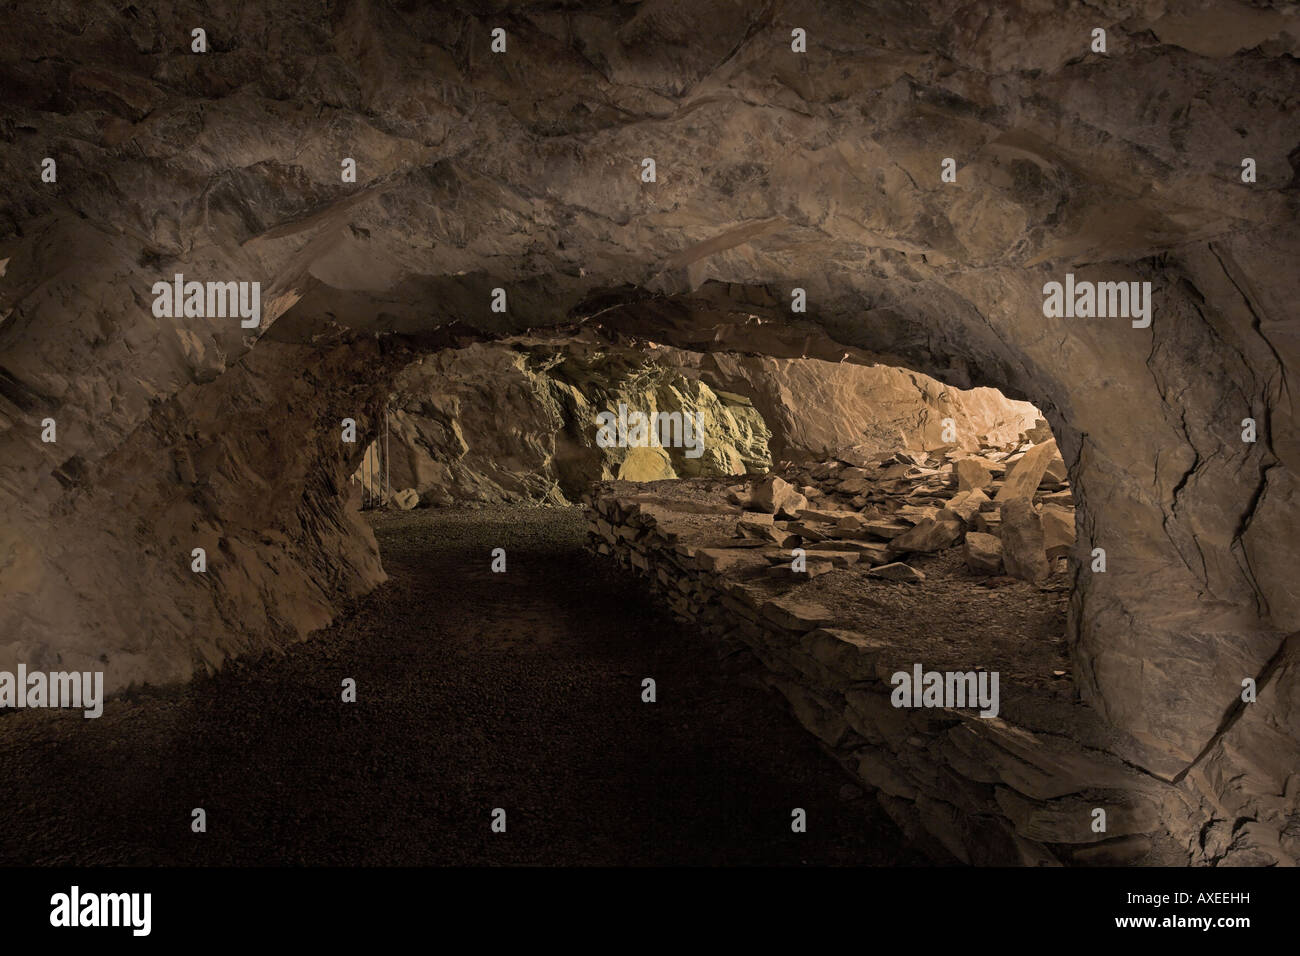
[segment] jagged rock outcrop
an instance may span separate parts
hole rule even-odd
[[[449,349],[424,357],[396,378],[387,437],[370,449],[356,477],[370,495],[382,498],[385,466],[389,490],[413,489],[426,504],[448,504],[455,501],[577,501],[596,480],[650,480],[763,472],[772,465],[772,449],[781,457],[807,460],[852,447],[865,454],[901,446],[939,446],[950,425],[954,444],[963,448],[1012,440],[1038,419],[1032,404],[1008,400],[993,389],[956,390],[924,375],[894,368],[799,358],[779,359],[724,352],[702,353],[661,346],[639,349],[614,345],[589,337],[539,341],[527,339]],[[676,412],[695,416],[694,447],[600,447],[596,416],[621,408],[650,415]]]
[[[58,507],[46,514],[29,504],[6,512],[6,590],[0,609],[0,670],[14,670],[19,661],[34,669],[103,669],[109,693],[139,683],[183,680],[221,665],[229,656],[278,648],[330,623],[341,602],[384,581],[372,530],[361,519],[347,483],[364,446],[340,442],[341,419],[355,415],[362,430],[373,426],[385,392],[364,380],[370,370],[400,368],[410,357],[350,338],[322,347],[265,342],[216,382],[184,388],[104,458],[63,470],[67,487]]]
[[[1038,418],[1038,411],[1028,402],[1009,400],[993,388],[962,389],[948,386],[927,375],[885,365],[864,366],[855,362],[713,353],[704,357],[700,369],[703,380],[750,396],[773,430],[772,453],[777,459],[800,460],[823,458],[847,448],[856,448],[867,454],[904,448],[926,449],[949,443],[976,449],[981,441],[999,444],[1012,441]],[[945,434],[949,422],[953,433]]]
[[[527,3],[506,6],[195,2],[122,5],[57,0],[22,10],[0,39],[0,171],[0,489],[9,521],[0,569],[6,661],[149,645],[123,680],[177,676],[170,651],[231,628],[225,650],[270,646],[265,588],[221,581],[176,614],[196,586],[169,573],[143,579],[127,600],[110,579],[145,562],[178,567],[192,535],[275,504],[293,514],[342,457],[317,391],[365,418],[367,398],[397,372],[386,365],[308,361],[335,327],[428,343],[436,329],[491,336],[574,322],[644,331],[676,346],[742,342],[752,352],[833,341],[956,386],[988,385],[1040,407],[1058,439],[1080,510],[1080,548],[1106,552],[1106,572],[1077,568],[1069,622],[1074,678],[1126,761],[1163,780],[1192,781],[1205,836],[1187,850],[1199,862],[1300,857],[1295,642],[1300,623],[1296,560],[1295,310],[1300,164],[1294,121],[1299,29],[1291,3],[1116,1],[1058,11],[1027,3],[887,5],[660,0],[569,8]],[[323,504],[286,532],[282,569],[308,592],[375,557],[360,530]],[[231,478],[221,495],[196,502],[183,535],[152,522],[176,497],[164,477],[189,441],[185,419],[226,403],[233,411],[203,426]],[[262,282],[262,322],[153,316],[150,288],[178,273],[200,280]],[[1150,281],[1154,320],[1046,318],[1042,287],[1069,274],[1083,281]],[[237,574],[270,582],[276,544],[239,552]],[[507,29],[508,53],[489,52],[492,27]],[[208,30],[208,52],[190,53],[193,28]],[[57,444],[39,440],[45,417],[59,422]],[[791,315],[793,289],[805,290],[809,312]],[[807,30],[808,52],[790,50],[794,27]],[[1107,30],[1106,53],[1090,51],[1092,29]],[[508,292],[508,311],[491,311],[494,288]],[[657,180],[641,181],[642,159],[656,159]],[[341,180],[343,159],[356,159],[357,182]],[[1257,682],[1257,701],[1241,702],[1244,679]],[[57,161],[57,181],[41,179],[44,158]],[[954,158],[956,182],[940,179],[943,159]],[[98,491],[135,483],[128,497]]]
[[[584,348],[578,344],[478,344],[433,354],[407,369],[396,379],[386,442],[390,488],[413,488],[427,504],[444,505],[459,501],[544,501],[558,504],[578,500],[594,481],[617,478],[648,480],[707,475],[734,475],[766,470],[771,464],[768,427],[747,397],[714,390],[666,359],[627,349]],[[617,416],[622,405],[629,414],[690,416],[691,427],[654,435],[654,445],[599,445],[597,416],[604,411]],[[373,447],[356,478],[368,491],[382,493],[384,450]]]

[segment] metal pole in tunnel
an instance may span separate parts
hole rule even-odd
[[[389,410],[386,404],[384,411],[384,500],[386,504],[389,497]]]

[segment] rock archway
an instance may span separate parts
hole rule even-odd
[[[1080,506],[1079,542],[1107,553],[1106,573],[1078,572],[1069,621],[1080,691],[1114,731],[1113,752],[1179,789],[1190,857],[1263,863],[1297,856],[1295,503],[1294,332],[1296,26],[1280,6],[1203,10],[1151,2],[1045,17],[1015,7],[993,22],[958,2],[874,12],[853,5],[615,4],[579,11],[520,3],[491,11],[304,2],[268,10],[230,5],[47,5],[6,35],[5,87],[16,92],[0,131],[10,189],[0,212],[1,487],[8,516],[0,592],[0,667],[103,663],[111,686],[171,680],[324,625],[342,599],[381,580],[373,540],[342,500],[357,455],[333,440],[342,417],[369,426],[392,378],[417,353],[451,342],[591,322],[657,339],[777,355],[846,349],[962,386],[990,385],[1042,409],[1061,445]],[[1149,281],[1154,320],[1046,318],[1042,287],[1069,274],[1079,281]],[[188,280],[262,283],[258,327],[227,317],[157,315],[150,290],[180,273]],[[187,555],[202,545],[214,561],[206,579],[191,575]],[[207,23],[210,52],[189,55],[190,28]],[[1085,37],[1097,25],[1109,31],[1108,54],[1089,53]],[[488,50],[495,24],[511,37],[506,57]],[[789,50],[793,27],[814,39],[807,55]],[[1258,181],[1242,182],[1242,157],[1254,159]],[[1260,689],[1256,704],[1240,703],[1246,679]],[[356,183],[341,180],[342,160],[356,160]],[[793,290],[803,290],[808,312],[791,313]],[[57,442],[41,441],[44,420],[57,422]],[[956,158],[956,182],[940,178],[947,157]]]

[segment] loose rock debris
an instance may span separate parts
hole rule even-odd
[[[587,499],[589,547],[640,575],[676,616],[751,658],[762,679],[785,696],[795,717],[869,788],[896,822],[933,857],[979,864],[1136,862],[1162,859],[1161,806],[1178,795],[1105,751],[1106,728],[1074,692],[1064,634],[1074,510],[1065,466],[1049,433],[1005,445],[857,455],[851,451],[812,465],[783,464],[771,474],[739,482],[727,479],[599,483]],[[971,708],[900,709],[891,703],[892,675],[917,667],[940,674],[1000,676],[1000,709],[990,720]],[[1086,805],[1108,807],[1107,831],[1094,832]]]

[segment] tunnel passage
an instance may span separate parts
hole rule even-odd
[[[535,461],[500,458],[494,484],[468,483],[501,448],[549,448],[572,423],[542,415],[555,383],[537,375],[525,400],[504,397],[518,382],[537,343],[492,342],[430,353],[395,376],[389,403],[421,410],[438,404],[463,426],[458,484],[437,483],[411,498],[394,492],[389,515],[371,514],[389,581],[301,648],[238,665],[184,693],[179,719],[151,694],[131,695],[136,725],[156,734],[203,726],[211,745],[144,762],[143,780],[113,794],[107,774],[85,798],[109,807],[103,827],[131,846],[128,855],[75,828],[35,839],[43,853],[92,852],[110,862],[191,860],[193,847],[157,838],[127,810],[131,793],[191,775],[209,794],[205,802],[242,822],[194,860],[260,862],[275,858],[272,835],[293,829],[293,814],[315,815],[298,797],[281,806],[224,781],[236,769],[278,781],[278,793],[313,792],[312,765],[351,768],[325,790],[348,811],[295,850],[297,862],[327,861],[348,846],[384,861],[607,861],[606,853],[627,853],[626,810],[633,808],[664,859],[790,862],[793,847],[758,822],[786,816],[791,800],[838,836],[823,848],[800,848],[799,859],[883,864],[924,852],[939,860],[992,863],[1040,861],[985,823],[974,855],[935,824],[901,812],[918,801],[878,772],[897,740],[873,740],[873,772],[859,773],[855,753],[847,777],[798,746],[717,687],[713,656],[724,657],[728,682],[778,688],[800,720],[839,758],[846,733],[830,733],[813,708],[821,693],[788,682],[788,668],[769,669],[766,648],[737,646],[743,611],[720,629],[679,598],[648,597],[575,552],[582,526],[579,510],[542,494],[543,510],[522,493],[511,508],[478,510],[515,480],[544,476]],[[811,359],[697,353],[647,345],[632,364],[626,347],[553,337],[542,346],[548,371],[572,362],[589,388],[604,373],[607,385],[584,409],[583,440],[592,446],[596,411],[622,401],[731,395],[730,408],[783,407],[766,439],[795,461],[730,462],[733,471],[612,486],[652,500],[610,520],[635,533],[598,551],[635,563],[643,553],[635,523],[673,504],[675,492],[713,490],[740,541],[709,541],[708,555],[744,544],[769,545],[740,553],[765,565],[805,545],[811,567],[794,575],[780,562],[758,587],[806,577],[822,593],[834,582],[841,604],[825,633],[863,627],[879,645],[933,667],[976,659],[1016,680],[1029,668],[1063,668],[1068,540],[1039,541],[1039,559],[1054,562],[1052,577],[1021,583],[1003,574],[999,555],[961,549],[981,536],[998,551],[999,516],[991,501],[1027,458],[1044,466],[1021,481],[1063,533],[1074,528],[1064,464],[1037,409],[985,389],[961,391],[904,369]],[[462,777],[467,791],[495,786],[534,828],[545,818],[548,839],[531,836],[505,854],[457,837],[456,816],[474,809],[405,787],[412,775],[433,792]],[[380,698],[362,720],[333,727],[323,699],[302,712],[290,702],[305,688],[317,696],[341,665]],[[810,497],[766,526],[749,525],[766,512],[726,501],[761,488],[774,467]],[[593,754],[617,749],[619,764],[674,785],[608,806],[610,767],[592,770]],[[630,719],[617,694],[632,694],[642,675],[654,675],[674,739],[665,747],[665,725]],[[898,585],[841,572],[844,565],[897,567],[884,554],[895,546],[928,586]],[[703,423],[704,445],[728,448],[748,430],[715,415]],[[665,644],[650,603],[718,636],[702,642],[695,626]],[[610,448],[610,460],[578,484],[582,497],[629,462],[631,448]],[[408,815],[401,841],[380,825],[394,797],[429,811]],[[384,438],[366,450],[381,461],[352,478],[378,498]],[[454,464],[453,448],[422,446],[428,466]],[[930,538],[927,528],[952,522],[961,513],[959,538]],[[1026,706],[1008,688],[1001,716],[1023,715]],[[943,637],[920,653],[906,638],[919,631]],[[228,734],[249,741],[233,759],[220,751]],[[1079,855],[1078,863],[1126,860],[1130,855]],[[522,752],[546,754],[521,776]],[[733,794],[725,814],[707,794]],[[393,426],[389,440],[427,435]],[[855,785],[868,787],[880,802],[858,800]],[[807,798],[809,774],[819,777],[817,801]],[[32,821],[14,820],[15,846]],[[699,373],[698,390],[684,387],[686,371]],[[357,765],[356,753],[376,748],[382,753]],[[1016,654],[1016,644],[1038,652],[1033,662]],[[685,517],[700,520],[699,502],[691,499]],[[379,429],[372,415],[357,446]],[[1068,674],[1060,670],[1049,682],[1068,689]],[[404,459],[391,473],[419,475]],[[306,756],[292,740],[318,740]],[[849,517],[870,527],[840,530]],[[430,695],[411,674],[440,688]],[[415,832],[428,845],[406,847]],[[74,734],[60,746],[84,746]]]
[[[632,581],[583,551],[583,515],[575,508],[482,505],[369,513],[389,580],[344,609],[335,624],[278,653],[242,658],[184,685],[136,690],[109,702],[101,719],[31,710],[0,716],[0,766],[6,767],[6,799],[0,806],[0,861],[28,864],[247,866],[722,865],[895,865],[927,862],[881,811],[827,761],[814,740],[717,655],[715,646],[648,605]],[[507,575],[465,558],[503,547],[510,561]],[[208,830],[198,839],[185,825],[196,802],[207,810]],[[653,673],[663,693],[656,705],[641,703],[641,680]],[[507,809],[507,833],[494,835],[485,824],[491,807]],[[813,825],[800,835],[788,827],[791,806],[803,807]],[[344,675],[357,680],[357,703],[340,706],[339,687]]]
[[[151,574],[150,591],[168,599],[131,607],[121,593],[139,584],[119,573],[112,588],[87,584],[76,602],[61,602],[61,614],[90,614],[95,627],[77,626],[85,650],[59,648],[60,662],[99,652],[114,686],[182,679],[236,655],[289,645],[328,623],[342,603],[385,580],[372,534],[354,508],[365,495],[366,449],[378,435],[384,407],[400,407],[429,365],[444,380],[448,362],[462,354],[489,353],[513,367],[519,352],[539,347],[536,337],[488,343],[476,334],[370,336],[342,328],[322,339],[292,307],[255,348],[216,381],[161,407],[114,452],[83,473],[62,524],[84,555],[123,554],[145,535],[163,536],[170,546],[207,545],[214,572],[201,577],[156,558],[139,568]],[[588,327],[600,349],[623,348],[650,354],[716,396],[726,393],[768,431],[767,446],[749,462],[727,455],[732,476],[832,454],[841,445],[838,425],[862,435],[863,417],[816,382],[874,375],[862,388],[909,388],[930,436],[876,433],[872,452],[943,446],[941,404],[958,390],[901,368],[869,365],[879,354],[832,339],[822,327],[780,315],[777,293],[710,286],[694,297],[619,296],[621,304],[600,303],[598,320],[578,318],[574,330]],[[980,750],[941,761],[974,761],[984,803],[894,810],[894,819],[919,842],[933,838],[936,856],[975,862],[1089,861],[1076,847],[1059,857],[1035,848],[1071,843],[1030,803],[1007,808],[990,774],[999,751]],[[1108,562],[1131,559],[1132,540],[1102,533],[1088,475],[1070,445],[1087,448],[1058,405],[1042,402],[1042,414],[1067,423],[1055,430],[1078,527],[1069,582],[1068,665],[1053,668],[1052,683],[1079,689],[1091,705],[1097,662],[1088,656],[1093,601],[1114,602],[1087,571],[1095,548],[1108,552]],[[1203,839],[1193,780],[1146,771],[1102,777],[1124,797],[1119,816],[1131,831],[1115,837],[1119,848],[1090,858],[1111,863],[1145,858],[1152,844],[1131,839],[1155,832],[1185,846]],[[1011,757],[1018,774],[1027,753],[1046,747],[1048,784],[1033,790],[1034,799],[1059,800],[1096,783],[1087,774],[1115,759],[1131,764],[1136,745],[1093,719],[1105,709],[1089,707],[1061,724],[1059,716],[1036,728],[1049,735]],[[1028,454],[1015,443],[1032,430],[1048,434],[1035,406],[991,423],[1013,426],[1002,454]],[[465,488],[445,484],[418,490],[420,462],[408,460],[412,493],[427,504],[454,503]],[[768,354],[741,355],[731,351],[740,329],[753,332]],[[861,778],[893,800],[916,801],[908,783],[891,796],[877,768]],[[1022,819],[995,832],[962,823],[992,814]],[[620,476],[572,469],[554,489]],[[787,696],[800,720],[822,727],[820,720],[797,691]],[[454,460],[446,447],[425,449],[424,466],[446,467]],[[177,483],[192,490],[161,512],[151,507]],[[1215,714],[1214,732],[1230,735],[1241,719]],[[341,442],[340,422],[355,420],[361,441]],[[956,466],[955,460],[894,461],[911,467]],[[28,595],[29,607],[48,606],[47,593]],[[1189,715],[1155,714],[1143,706],[1143,717],[1186,720]],[[612,524],[637,516],[619,511],[602,516]],[[966,427],[963,438],[979,446],[980,430]],[[102,530],[97,538],[86,534],[89,515]],[[1061,814],[1080,809],[1068,801],[1051,808]],[[492,381],[471,363],[468,378]],[[880,463],[851,457],[846,468]],[[966,418],[989,410],[976,400]],[[106,499],[118,503],[109,517],[102,510]],[[883,613],[903,616],[906,607],[894,606]],[[1103,474],[1116,463],[1097,458]],[[196,632],[194,620],[216,624]],[[1162,518],[1165,540],[1176,541]],[[487,409],[478,430],[497,410]]]
[[[1066,608],[1075,570],[1075,510],[1064,459],[1038,409],[989,389],[960,390],[904,369],[849,361],[693,352],[646,340],[638,351],[587,331],[580,336],[507,340],[440,352],[398,377],[392,421],[352,479],[365,500],[404,509],[502,501],[586,504],[590,549],[649,584],[648,600],[712,637],[733,668],[775,692],[858,784],[868,788],[911,842],[938,860],[985,864],[1170,862],[1182,854],[1160,824],[1168,789],[1104,752],[1107,736],[1096,717],[1077,697],[1066,642]],[[602,411],[630,407],[700,415],[702,445],[722,450],[693,475],[679,477],[660,448],[667,470],[640,477],[632,448],[598,448]],[[921,676],[971,681],[958,700],[924,699],[939,712],[891,711],[890,680],[916,672],[915,706],[922,706]],[[735,452],[737,436],[754,434],[754,421],[782,460],[743,461]],[[590,467],[556,483],[554,464],[585,459]],[[1107,825],[1094,833],[1085,801],[1105,807]],[[493,569],[506,572],[507,553],[493,551]],[[386,499],[380,476],[397,476]],[[570,397],[565,415],[555,395]]]
[[[662,370],[697,399],[707,391],[733,419],[732,443],[718,473],[734,477],[773,469],[804,490],[820,490],[815,467],[844,468],[901,467],[904,472],[946,467],[945,487],[962,466],[942,446],[954,444],[1008,458],[1025,456],[1051,434],[1038,408],[985,389],[963,392],[925,375],[874,363],[879,354],[836,341],[818,326],[780,316],[775,293],[708,287],[700,297],[631,298],[613,307],[601,304],[598,321],[580,319],[569,333],[481,342],[482,336],[361,336],[342,328],[322,340],[293,309],[229,373],[159,409],[123,445],[80,477],[86,493],[72,498],[65,524],[82,554],[123,554],[140,536],[165,536],[175,549],[195,541],[213,556],[211,575],[150,562],[151,589],[173,602],[127,609],[128,576],[62,606],[65,615],[95,607],[95,632],[82,627],[83,643],[103,656],[116,685],[181,679],[243,654],[288,646],[326,625],[341,605],[385,580],[373,534],[357,515],[356,504],[379,489],[364,482],[386,408],[415,438],[450,381],[476,381],[477,398],[491,397],[494,405],[442,404],[444,424],[467,415],[477,436],[491,439],[483,463],[495,461],[502,475],[529,476],[514,494],[521,501],[576,501],[593,480],[618,480],[626,463],[565,455],[555,439],[611,398],[650,397],[616,384],[572,405],[570,418],[541,419],[533,437],[516,430],[529,415],[500,415],[495,400],[509,391],[502,371],[523,375],[530,356],[547,355],[535,368],[571,367],[590,379],[592,355],[622,354],[613,368],[637,371],[628,351]],[[1064,710],[1044,719],[1036,709],[1044,700],[1020,705],[1038,716],[1003,739],[953,742],[942,736],[921,760],[967,770],[978,792],[953,805],[949,779],[925,781],[947,795],[936,803],[897,767],[864,761],[860,746],[835,755],[867,785],[917,846],[928,844],[932,856],[972,862],[1122,862],[1183,855],[1204,829],[1190,780],[1131,770],[1131,746],[1097,718],[1100,711],[1076,706],[1075,687],[1087,698],[1095,664],[1087,655],[1088,600],[1097,600],[1096,579],[1087,572],[1096,547],[1126,560],[1129,551],[1099,533],[1088,472],[1069,450],[1081,437],[1065,418],[1055,479],[1068,482],[1077,540],[1052,545],[1071,554],[1063,583],[1035,616],[1047,623],[1070,592],[1065,644],[1059,645],[1045,622],[1038,636],[1054,650],[1032,666]],[[452,482],[450,469],[470,449],[445,428],[439,442],[427,442],[397,469],[407,503],[450,506],[466,498],[509,499],[501,483],[471,469]],[[852,705],[827,725],[824,685],[787,684],[781,688],[795,715],[832,749],[850,738],[834,731],[840,723],[878,750],[891,740],[878,728],[848,718]],[[1095,796],[1099,778],[1119,799],[1108,806],[1118,833],[1109,847],[1087,847],[1079,837],[1080,795]],[[624,511],[625,493],[614,490],[615,509],[599,515],[618,536],[629,521],[629,541],[644,534],[640,506]],[[540,435],[549,441],[555,479],[518,457]],[[734,606],[726,621],[694,620],[732,642],[746,615]],[[767,354],[733,353],[738,328],[752,330]],[[924,668],[927,656],[961,671],[963,662],[900,640]],[[978,506],[962,519],[962,532],[993,533]],[[192,491],[160,512],[151,506],[178,483]],[[746,460],[737,448],[741,434],[765,433]],[[839,631],[880,630],[849,613]],[[1011,627],[1010,617],[979,619],[988,634]],[[361,441],[344,443],[339,424],[354,419]],[[886,603],[879,610],[888,620],[907,616],[907,605]],[[858,456],[843,460],[846,433],[858,439]],[[927,513],[923,535],[949,527]],[[845,561],[814,552],[814,569]],[[143,628],[122,628],[123,614],[141,616]],[[944,442],[944,422],[957,426],[959,442]],[[688,621],[695,618],[676,598],[666,604]],[[1057,419],[1062,410],[1044,401],[1043,414]],[[71,645],[56,652],[67,662],[79,651]],[[190,621],[221,622],[199,633]],[[555,403],[556,377],[542,389]],[[647,560],[641,570],[660,577],[660,568]],[[961,575],[973,560],[963,544]],[[386,473],[394,472],[390,430]],[[117,503],[108,519],[101,510],[108,498]],[[87,514],[102,530],[87,536]],[[172,592],[158,587],[168,577],[178,584]],[[784,670],[755,654],[770,673]],[[1231,718],[1221,732],[1230,735],[1240,718]],[[904,406],[881,419],[879,407]],[[958,606],[950,593],[935,606]],[[434,482],[421,489],[421,467]],[[1007,774],[1022,786],[1004,789]],[[742,429],[731,410],[744,410]],[[847,502],[870,511],[870,501]],[[821,532],[805,527],[801,540]],[[971,822],[1000,820],[996,828]],[[567,381],[570,398],[582,392]]]
[[[714,2],[611,4],[586,17],[512,6],[520,37],[508,58],[487,55],[489,22],[452,4],[423,9],[356,3],[327,18],[307,3],[184,6],[266,46],[261,55],[224,41],[203,61],[178,56],[172,23],[141,5],[97,18],[54,4],[29,12],[4,39],[22,52],[2,65],[13,106],[0,131],[8,188],[0,212],[0,486],[8,520],[0,533],[0,666],[103,666],[112,685],[182,680],[243,654],[301,639],[384,578],[370,530],[342,503],[357,457],[335,439],[345,416],[369,434],[396,377],[430,336],[505,336],[583,320],[704,352],[730,345],[775,356],[774,328],[867,353],[958,387],[988,385],[1039,407],[1058,441],[1078,507],[1078,542],[1107,552],[1106,573],[1076,573],[1068,622],[1071,674],[1086,702],[1113,733],[1105,748],[1178,792],[1164,808],[1194,862],[1282,863],[1297,858],[1295,481],[1293,265],[1300,251],[1294,125],[1295,35],[1282,12],[1265,4],[1244,31],[1221,31],[1216,12],[1126,2],[1063,17],[1008,15],[1004,41],[992,44],[964,6],[757,6],[742,13]],[[263,283],[263,321],[252,331],[222,317],[154,315],[148,290],[173,276]],[[1041,290],[1065,280],[1150,282],[1155,320],[1139,329],[1123,318],[1048,317]],[[837,39],[797,62],[788,55],[791,27]],[[1102,19],[1116,56],[1087,55],[1077,40]],[[31,173],[49,152],[61,171],[53,184]],[[202,580],[189,571],[196,546],[214,559]],[[652,150],[660,179],[645,184],[637,166]],[[356,159],[358,182],[340,181],[340,158]],[[938,177],[945,158],[958,161],[955,182]],[[1257,182],[1241,178],[1243,157],[1258,165]]]

